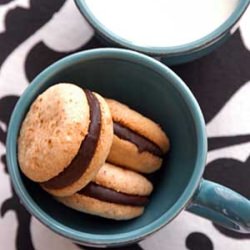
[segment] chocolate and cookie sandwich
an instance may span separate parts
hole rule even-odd
[[[128,220],[140,216],[143,212],[149,200],[149,196],[153,189],[152,184],[145,177],[138,173],[133,171],[116,166],[111,164],[105,163],[92,181],[85,187],[71,196],[67,197],[57,197],[58,200],[67,206],[76,210],[90,214],[116,220]]]
[[[18,142],[18,159],[21,170],[29,179],[39,183],[48,192],[56,196],[66,196],[71,195],[80,190],[92,180],[106,160],[108,154],[111,146],[113,134],[113,128],[112,119],[108,105],[101,96],[88,90],[84,90],[76,85],[67,83],[60,83],[50,87],[37,97],[32,104],[26,115],[21,127]]]
[[[125,105],[117,101],[110,99],[106,99],[112,115],[114,130],[113,142],[111,148],[107,161],[143,173],[151,173],[157,170],[161,167],[163,157],[169,149],[169,139],[165,133],[158,124]]]

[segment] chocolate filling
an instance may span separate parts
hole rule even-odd
[[[147,151],[157,156],[161,157],[163,154],[163,153],[159,146],[152,142],[148,139],[143,136],[120,124],[121,123],[114,122],[113,124],[114,130],[114,134],[118,136],[118,137],[122,139],[127,140],[133,143],[137,146],[139,152]]]
[[[85,187],[77,193],[81,194],[104,201],[118,204],[136,206],[144,206],[148,203],[149,199],[145,196],[130,195],[128,194],[117,192],[113,190],[96,184],[92,182]]]
[[[96,97],[92,92],[88,90],[84,90],[86,95],[89,106],[90,112],[90,122],[88,130],[88,133],[82,142],[79,151],[70,164],[66,169],[57,176],[41,184],[46,188],[51,189],[58,189],[63,188],[73,183],[79,179],[84,173],[89,165],[94,154],[96,149],[101,129],[101,113],[100,106],[99,102]]]

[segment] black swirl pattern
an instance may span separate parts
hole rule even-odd
[[[250,72],[245,65],[250,64],[250,54],[243,44],[241,38],[239,31],[234,34],[233,39],[229,39],[225,44],[210,54],[198,60],[185,64],[173,67],[174,71],[179,74],[192,91],[197,99],[203,111],[206,122],[209,122],[219,111],[223,106],[238,89],[250,79]]]

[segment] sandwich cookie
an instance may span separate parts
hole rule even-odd
[[[162,159],[164,155],[169,149],[169,139],[159,125],[123,104],[111,99],[106,99],[112,115],[114,130],[113,142],[111,148],[107,161],[143,173],[151,173],[159,169],[162,163]]]
[[[82,212],[116,220],[128,220],[139,216],[144,212],[144,207],[148,202],[148,197],[151,193],[153,189],[152,184],[144,177],[138,173],[130,170],[121,168],[107,163],[105,163],[93,180],[92,182],[72,196],[66,197],[57,197],[58,200],[67,206]]]
[[[62,83],[54,85],[38,96],[31,106],[22,124],[18,141],[18,158],[21,171],[30,179],[41,184],[43,189],[56,196],[66,196],[71,195],[86,186],[94,177],[105,161],[110,149],[113,133],[112,118],[108,106],[103,98],[99,95],[88,90],[84,90],[73,84]]]

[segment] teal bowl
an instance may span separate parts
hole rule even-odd
[[[168,65],[174,65],[183,63],[194,60],[208,54],[216,48],[218,47],[232,35],[238,26],[238,22],[250,3],[250,0],[240,0],[236,8],[228,19],[221,25],[212,32],[208,34],[200,39],[193,41],[189,43],[177,46],[162,47],[144,46],[137,44],[134,42],[123,38],[114,33],[104,26],[95,16],[89,8],[85,0],[74,0],[79,10],[92,27],[96,30],[98,35],[102,38],[109,44],[112,46],[127,48],[136,51],[152,56],[157,57],[162,57],[163,62]],[[140,13],[138,13],[138,18],[140,17]]]
[[[119,49],[96,49],[70,55],[50,66],[37,76],[27,88],[19,100],[12,114],[7,137],[7,158],[8,168],[12,183],[17,194],[28,211],[45,225],[57,233],[81,244],[93,246],[110,246],[130,244],[140,240],[167,224],[176,217],[178,213],[186,207],[198,186],[204,169],[206,156],[207,145],[204,120],[198,104],[189,89],[175,73],[159,62],[147,56],[127,50]],[[78,212],[68,208],[55,201],[52,197],[41,189],[38,184],[31,182],[20,172],[17,157],[17,141],[20,127],[27,111],[33,100],[42,92],[50,86],[59,82],[70,82],[97,92],[106,97],[117,99],[159,123],[169,136],[171,141],[171,150],[164,162],[161,170],[151,177],[156,185],[150,202],[142,216],[133,220],[119,222],[100,218]]]

